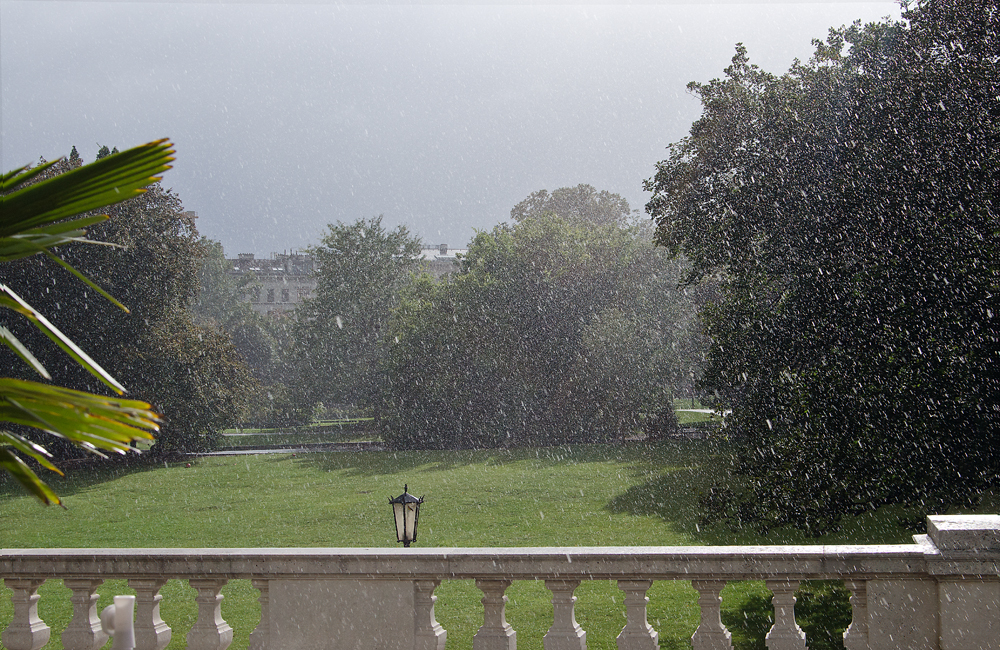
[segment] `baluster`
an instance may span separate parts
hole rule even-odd
[[[12,597],[13,611],[12,621],[0,637],[6,650],[38,650],[48,643],[50,636],[50,629],[37,615],[37,604],[40,597],[37,593],[38,587],[44,583],[45,579],[4,579],[4,585],[13,591]]]
[[[691,585],[699,592],[699,604],[701,612],[701,622],[691,639],[693,650],[732,650],[731,635],[721,620],[721,592],[726,585],[726,581],[720,580],[694,580]]]
[[[850,601],[852,608],[852,622],[843,635],[846,650],[869,650],[868,634],[867,585],[865,580],[846,580],[845,585],[851,592]]]
[[[432,594],[441,580],[416,580],[414,584],[415,628],[415,635],[414,650],[445,650],[447,631],[435,620],[434,607],[437,597]]]
[[[658,650],[658,634],[647,621],[647,605],[649,600],[645,594],[652,585],[652,581],[646,580],[618,580],[618,588],[625,592],[626,624],[617,638],[617,646],[619,650]]]
[[[516,650],[516,633],[505,619],[505,604],[508,600],[504,593],[512,582],[508,580],[498,580],[476,579],[476,585],[484,594],[481,601],[484,607],[484,623],[474,636],[473,643],[473,650]]]
[[[769,581],[765,584],[772,593],[772,602],[775,614],[775,622],[771,629],[766,636],[766,645],[769,650],[806,650],[806,635],[796,623],[794,613],[794,605],[796,601],[794,594],[799,584],[798,580],[782,581]]]
[[[223,619],[221,615],[221,603],[224,597],[219,593],[228,581],[227,579],[190,579],[189,584],[199,592],[195,599],[198,605],[198,617],[195,624],[187,635],[187,646],[189,650],[226,650],[233,641],[233,630]]]
[[[160,615],[160,603],[163,597],[158,592],[166,583],[165,579],[128,579],[128,584],[136,593],[136,617],[134,628],[136,648],[140,650],[163,650],[169,643],[172,637],[172,630],[162,619]]]
[[[554,580],[545,580],[546,587],[552,592],[553,616],[553,624],[543,638],[543,644],[544,650],[586,650],[586,633],[575,619],[574,604],[577,599],[573,594],[575,590],[580,584],[580,580]]]
[[[261,607],[261,615],[259,624],[250,635],[248,650],[270,650],[270,632],[269,603],[268,580],[255,578],[251,580],[252,587],[258,589],[260,593],[258,600]]]
[[[61,636],[63,645],[66,650],[96,650],[104,645],[109,638],[103,631],[97,609],[97,603],[99,596],[95,593],[97,588],[103,583],[103,579],[64,579],[64,585],[72,591],[71,600],[73,607],[73,616],[68,626]]]

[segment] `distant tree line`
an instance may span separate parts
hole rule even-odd
[[[302,424],[313,418],[318,405],[348,405],[373,417],[382,439],[399,448],[455,448],[551,444],[619,439],[645,431],[655,436],[676,428],[670,398],[697,373],[701,351],[692,293],[678,287],[684,266],[653,247],[649,225],[635,223],[623,198],[584,185],[534,194],[512,212],[517,223],[478,234],[453,274],[440,281],[422,272],[417,257],[422,244],[404,228],[386,229],[379,218],[332,224],[318,246],[309,249],[319,267],[315,295],[298,308],[273,373],[281,385],[269,386],[272,421]],[[566,217],[553,211],[571,205]],[[575,201],[558,203],[569,194]]]
[[[11,263],[5,278],[13,287],[39,295],[38,306],[53,313],[61,327],[126,384],[132,396],[150,401],[165,418],[153,451],[195,451],[213,449],[223,428],[248,424],[278,426],[309,424],[321,409],[335,404],[372,417],[382,438],[398,448],[454,448],[550,444],[615,440],[643,432],[655,436],[676,428],[670,399],[698,371],[700,352],[693,294],[679,287],[683,266],[652,246],[650,226],[636,222],[624,198],[586,185],[534,193],[511,211],[515,222],[478,235],[453,275],[440,282],[421,272],[418,256],[422,243],[404,228],[386,229],[379,218],[332,224],[312,253],[319,269],[316,292],[291,318],[254,313],[248,297],[258,290],[252,275],[232,275],[220,244],[199,236],[193,216],[174,193],[155,183],[145,194],[111,208],[113,219],[90,230],[90,238],[113,246],[63,246],[57,253],[130,307],[127,314],[81,290],[76,296],[46,292],[64,270],[37,257]],[[91,378],[71,364],[61,363],[53,352],[54,379],[70,386],[93,389]],[[53,174],[83,164],[75,149]],[[114,153],[104,146],[98,157]]]

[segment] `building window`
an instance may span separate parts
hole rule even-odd
[[[282,289],[282,302],[289,302],[289,290],[287,289]]]
[[[273,287],[268,289],[267,298],[267,302],[269,303],[273,303],[275,295]]]

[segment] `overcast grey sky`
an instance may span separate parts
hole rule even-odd
[[[254,252],[260,255],[315,244],[327,223],[383,214],[388,225],[404,224],[429,243],[463,247],[475,233],[507,219],[512,206],[535,190],[587,183],[622,195],[640,209],[646,198],[641,186],[670,143],[683,137],[701,111],[685,84],[720,76],[738,41],[747,44],[752,61],[773,72],[785,71],[795,57],[809,58],[812,38],[824,38],[830,26],[900,15],[893,2],[861,3],[529,4],[373,4],[217,2],[108,2],[0,0],[0,170],[66,154],[74,144],[86,161],[94,159],[99,143],[123,148],[168,135],[177,144],[177,161],[164,180],[198,216],[200,233],[224,242],[227,253]]]

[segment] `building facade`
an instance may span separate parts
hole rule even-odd
[[[257,259],[253,253],[241,253],[234,259],[227,259],[232,274],[241,277],[249,273],[255,276],[256,290],[249,295],[253,310],[262,314],[280,314],[293,311],[306,299],[312,296],[316,288],[315,265],[313,258],[307,254],[294,252],[288,253],[272,253],[269,259]]]
[[[241,278],[248,274],[254,274],[256,289],[249,295],[253,310],[266,315],[282,314],[292,312],[305,300],[313,296],[317,283],[315,275],[318,268],[313,257],[305,253],[293,252],[272,253],[269,259],[258,258],[252,253],[241,253],[235,258],[227,258],[230,273]],[[422,249],[419,257],[422,269],[438,279],[458,270],[458,261],[465,250],[449,249],[445,243],[434,247]]]
[[[437,279],[458,271],[459,267],[459,260],[468,251],[464,249],[449,249],[447,244],[441,244],[436,246],[422,249],[419,256],[422,263],[422,269]]]

